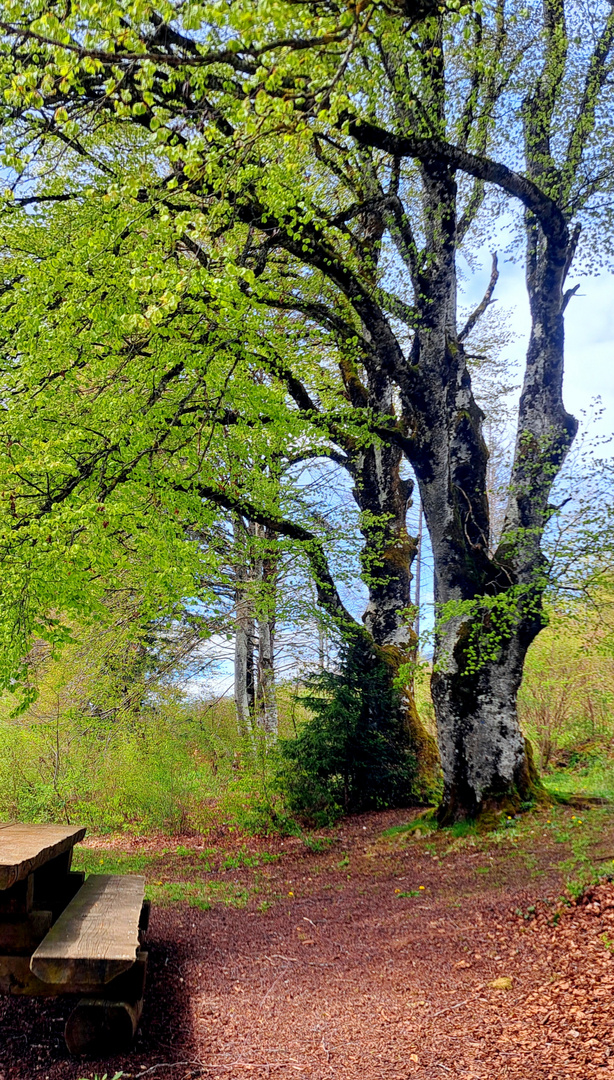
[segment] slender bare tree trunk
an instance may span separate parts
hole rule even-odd
[[[415,565],[416,563],[415,580],[415,597],[414,601],[416,612],[414,626],[417,641],[416,644],[416,652],[419,648],[420,632],[421,583],[422,565],[423,520],[423,510],[421,500],[419,500],[418,532],[417,537]]]
[[[234,696],[238,731],[241,738],[248,739],[251,735],[255,704],[254,681],[254,647],[255,631],[253,585],[250,563],[249,542],[249,529],[238,515],[233,515],[235,574],[235,640],[234,663]]]
[[[268,547],[258,561],[258,578],[260,587],[258,621],[258,651],[256,697],[256,721],[268,737],[274,738],[278,731],[278,715],[275,685],[275,636],[278,560],[273,549],[275,537],[271,530],[259,530]]]

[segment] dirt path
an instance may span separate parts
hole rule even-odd
[[[0,1004],[0,1080],[75,1080],[123,1071],[124,1077],[229,1080],[292,1077],[298,1080],[428,1080],[450,1076],[471,1080],[536,1080],[614,1078],[614,885],[604,882],[579,905],[559,906],[563,876],[559,865],[566,855],[581,863],[589,846],[614,854],[614,821],[593,811],[593,827],[562,810],[553,823],[536,818],[495,841],[386,831],[408,820],[408,814],[391,813],[354,818],[316,843],[322,851],[310,851],[300,839],[249,844],[253,863],[264,850],[277,861],[227,870],[228,885],[250,894],[245,907],[216,904],[207,912],[183,903],[155,909],[148,942],[151,964],[145,1014],[134,1050],[120,1059],[76,1063],[67,1057],[61,1036],[69,1001],[4,1000]],[[198,871],[199,841],[192,840],[191,857],[165,854],[146,872],[157,880],[193,880]],[[227,852],[245,850],[241,840],[227,834],[205,843]],[[153,854],[164,850],[160,839],[144,847]],[[491,987],[500,978],[509,989]],[[96,851],[114,846],[100,841]]]

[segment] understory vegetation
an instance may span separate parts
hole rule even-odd
[[[584,609],[552,615],[549,626],[543,631],[529,652],[519,698],[519,711],[522,725],[534,748],[535,757],[548,788],[553,792],[564,796],[575,793],[614,798],[614,660],[611,647],[612,615],[611,606],[606,603],[598,612]]]
[[[176,669],[167,677],[162,664],[153,670],[145,641],[113,637],[101,630],[84,633],[56,659],[43,652],[32,668],[39,695],[26,711],[13,715],[14,701],[5,695],[0,718],[0,817],[5,820],[81,822],[97,832],[190,834],[220,823],[251,832],[299,832],[307,826],[331,824],[342,813],[398,805],[397,786],[409,790],[415,765],[398,736],[394,697],[378,665],[358,648],[344,650],[336,670],[317,670],[300,684],[278,685],[279,739],[275,745],[260,732],[246,741],[239,733],[232,697],[191,697],[176,679]],[[552,612],[549,625],[530,649],[519,699],[520,718],[547,788],[555,795],[580,794],[614,799],[614,664],[610,636],[611,610],[606,602],[596,611]],[[434,734],[434,712],[430,697],[428,664],[423,664],[415,679],[416,700],[423,725]]]

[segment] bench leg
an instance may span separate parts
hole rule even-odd
[[[81,999],[69,1017],[65,1029],[65,1040],[70,1053],[75,1055],[94,1054],[104,1057],[127,1048],[133,1039],[142,1013],[148,956],[146,951],[138,950],[135,963],[129,970],[112,980],[98,991],[102,996]]]
[[[143,1006],[142,997],[134,1003],[83,998],[77,1005],[67,1020],[65,1031],[65,1040],[69,1052],[74,1055],[94,1054],[104,1056],[108,1056],[128,1048],[136,1032]]]

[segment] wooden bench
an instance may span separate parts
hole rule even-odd
[[[82,992],[91,995],[80,1000],[68,1020],[65,1031],[67,1046],[74,1054],[116,1051],[126,1047],[133,1038],[142,1012],[147,954],[140,949],[140,938],[148,919],[148,906],[144,901],[145,878],[139,876],[91,875],[61,914],[32,955],[29,970],[42,984],[55,986],[58,993]]]
[[[138,876],[90,875],[76,895],[64,910],[31,957],[30,970],[45,983],[69,985],[76,990],[86,990],[107,984],[134,964],[139,944],[139,923],[144,897],[145,878]]]
[[[139,947],[149,919],[149,902],[144,900],[144,878],[138,876],[92,875],[85,881],[85,874],[70,872],[73,843],[82,838],[86,830],[54,826],[0,825],[0,993],[49,996],[77,992],[84,994],[67,1021],[65,1032],[67,1047],[73,1054],[94,1053],[107,1055],[127,1046],[133,1037],[143,1008],[147,954]]]

